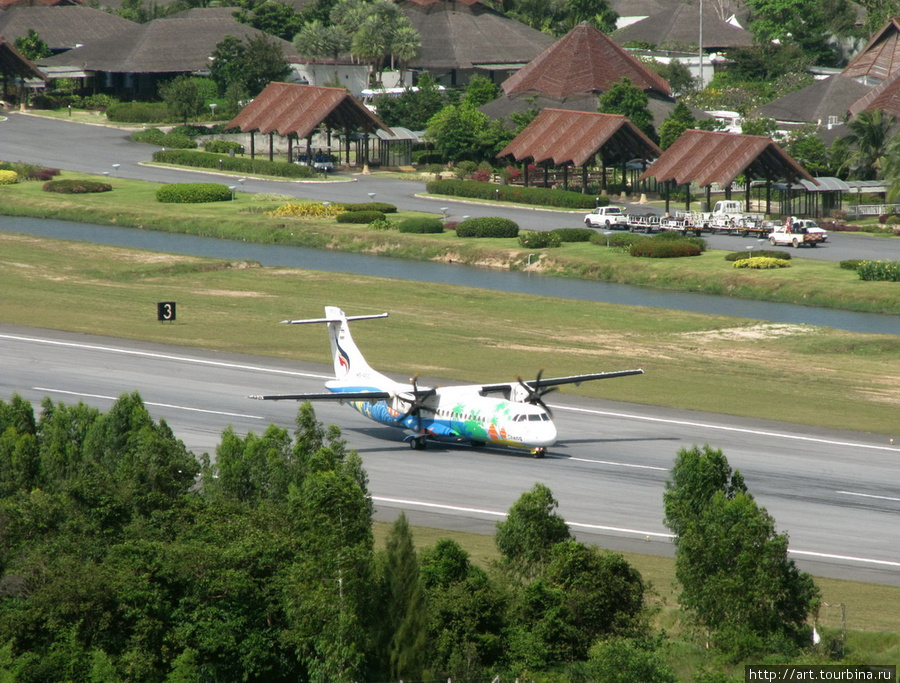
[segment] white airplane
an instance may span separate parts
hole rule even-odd
[[[250,396],[260,400],[335,400],[346,403],[365,416],[382,424],[403,429],[408,433],[405,439],[415,449],[424,449],[427,440],[500,446],[528,450],[536,457],[544,457],[547,447],[556,443],[557,431],[542,397],[562,385],[644,373],[641,369],[542,379],[540,372],[535,380],[492,384],[426,388],[419,386],[415,376],[409,385],[392,380],[369,366],[352,339],[349,328],[350,321],[388,317],[387,313],[372,315],[348,316],[337,307],[327,306],[324,318],[281,321],[285,324],[324,323],[328,325],[336,379],[326,382],[327,393]]]

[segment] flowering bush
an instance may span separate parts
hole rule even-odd
[[[554,232],[524,231],[518,237],[519,244],[524,248],[535,249],[559,247],[562,243],[560,236]]]
[[[856,270],[861,280],[868,281],[879,281],[900,282],[900,262],[894,261],[882,261],[864,261],[858,265]]]
[[[0,185],[6,185],[15,184],[19,182],[19,176],[16,171],[8,170],[0,170]]]
[[[761,269],[770,269],[790,267],[790,264],[784,259],[768,257],[761,257],[757,257],[745,258],[734,262],[733,267],[738,268]]]
[[[320,202],[303,202],[301,203],[289,203],[281,206],[274,210],[265,212],[266,215],[276,217],[305,218],[332,218],[337,216],[345,211],[344,207],[334,204],[326,205]]]

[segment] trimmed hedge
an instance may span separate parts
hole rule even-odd
[[[631,245],[629,249],[630,255],[636,257],[659,258],[674,258],[700,255],[703,251],[699,245],[686,241],[643,239]]]
[[[153,161],[183,166],[221,170],[244,174],[266,175],[279,177],[302,178],[316,177],[316,171],[310,167],[278,161],[271,161],[259,159],[251,159],[247,157],[237,157],[187,150],[167,150],[154,152]]]
[[[383,202],[364,202],[360,203],[338,203],[337,205],[347,211],[378,211],[385,214],[397,212],[397,208],[395,205]]]
[[[591,243],[603,246],[616,247],[628,247],[637,242],[648,239],[646,235],[641,234],[616,232],[609,235],[595,232],[590,238]]]
[[[559,235],[555,234],[558,231],[524,231],[519,234],[518,241],[522,247],[531,249],[552,248],[561,246],[562,240]]]
[[[786,268],[791,266],[784,259],[758,256],[738,260],[733,263],[733,268],[762,269]]]
[[[789,260],[792,258],[790,253],[786,252],[771,250],[754,250],[751,252],[733,252],[726,254],[725,259],[727,261],[733,262],[750,258],[757,257],[773,258],[785,260]]]
[[[186,135],[173,132],[166,133],[156,127],[144,130],[135,132],[131,134],[131,140],[137,142],[178,149],[191,149],[197,147],[197,143],[192,139]]]
[[[470,218],[459,223],[456,228],[457,235],[461,237],[492,238],[514,238],[518,236],[519,232],[519,226],[513,221],[509,219],[498,217],[484,217],[480,218]]]
[[[16,171],[10,170],[0,170],[0,185],[4,185],[17,184],[19,181],[19,175]]]
[[[443,233],[444,229],[443,223],[438,218],[411,218],[401,221],[398,226],[398,232],[403,233],[436,234]]]
[[[221,201],[230,201],[233,197],[233,193],[227,186],[215,183],[175,183],[162,186],[156,191],[156,197],[159,202],[166,203],[203,203]]]
[[[662,231],[649,238],[653,241],[660,242],[674,242],[691,244],[699,248],[701,253],[706,251],[707,247],[707,241],[700,237],[687,235],[674,231]]]
[[[222,154],[231,154],[231,152],[242,154],[244,153],[244,146],[234,141],[224,140],[211,140],[204,143],[203,149],[209,153]]]
[[[42,187],[42,191],[54,192],[66,194],[97,193],[111,191],[113,187],[108,183],[89,180],[78,180],[66,179],[66,180],[47,181]]]
[[[426,184],[427,193],[435,194],[512,202],[533,205],[554,206],[558,207],[592,209],[596,206],[606,206],[609,202],[608,198],[557,189],[503,185],[486,182],[459,180],[435,180]]]
[[[550,231],[555,235],[564,243],[585,242],[589,242],[593,236],[597,234],[594,230],[587,228],[560,228]]]
[[[338,215],[335,220],[339,223],[366,224],[385,219],[385,214],[379,211],[347,211]]]

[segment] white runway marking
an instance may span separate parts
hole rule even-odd
[[[846,495],[883,500],[891,501],[900,502],[900,497],[896,497],[884,496],[845,491],[840,490],[835,493]]]
[[[157,403],[147,401],[143,401],[145,406],[150,406],[210,414],[220,415],[230,417],[235,417],[262,420],[267,419],[261,416],[210,410],[169,404]],[[70,391],[41,387],[33,387],[32,389],[36,391],[75,396],[86,398],[103,399],[113,401],[117,401],[118,397]]]
[[[372,501],[402,506],[485,515],[498,518],[505,518],[507,514],[499,511],[420,501],[384,497],[372,496]],[[900,568],[900,562],[891,561],[829,553],[788,549],[789,554],[813,558],[829,559],[876,565],[885,567]],[[568,521],[567,526],[594,530],[615,532],[669,540],[674,539],[674,534],[634,529]]]
[[[877,450],[881,450],[900,453],[900,448],[891,446],[884,446],[851,442],[838,441],[814,437],[727,426],[681,420],[653,417],[640,415],[554,405],[550,405],[552,409],[605,416],[639,420],[658,423],[701,428],[739,433],[749,434],[832,445]]]
[[[191,363],[201,365],[234,369],[273,374],[328,380],[334,378],[329,375],[323,375],[285,370],[220,361],[215,361],[190,357],[105,346],[18,336],[14,335],[0,334],[0,339],[38,343],[54,346],[77,348],[87,350],[98,351],[163,360]]]
[[[596,464],[607,465],[630,468],[654,470],[659,471],[669,471],[669,469],[663,467],[643,465],[634,464],[583,458],[572,457],[556,456],[558,459],[582,462],[587,462]]]

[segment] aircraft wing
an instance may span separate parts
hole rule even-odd
[[[364,400],[378,400],[391,398],[393,395],[387,392],[369,391],[364,391],[360,392],[334,392],[299,394],[263,395],[253,395],[248,397],[252,399],[263,400],[331,400],[341,401]]]
[[[553,387],[566,384],[573,384],[577,386],[584,382],[640,374],[644,374],[642,369],[629,370],[551,378],[541,378],[540,376],[536,379],[485,385],[481,385],[480,393],[485,394],[497,392],[507,392],[512,387],[521,383],[532,389],[537,389],[545,387]]]

